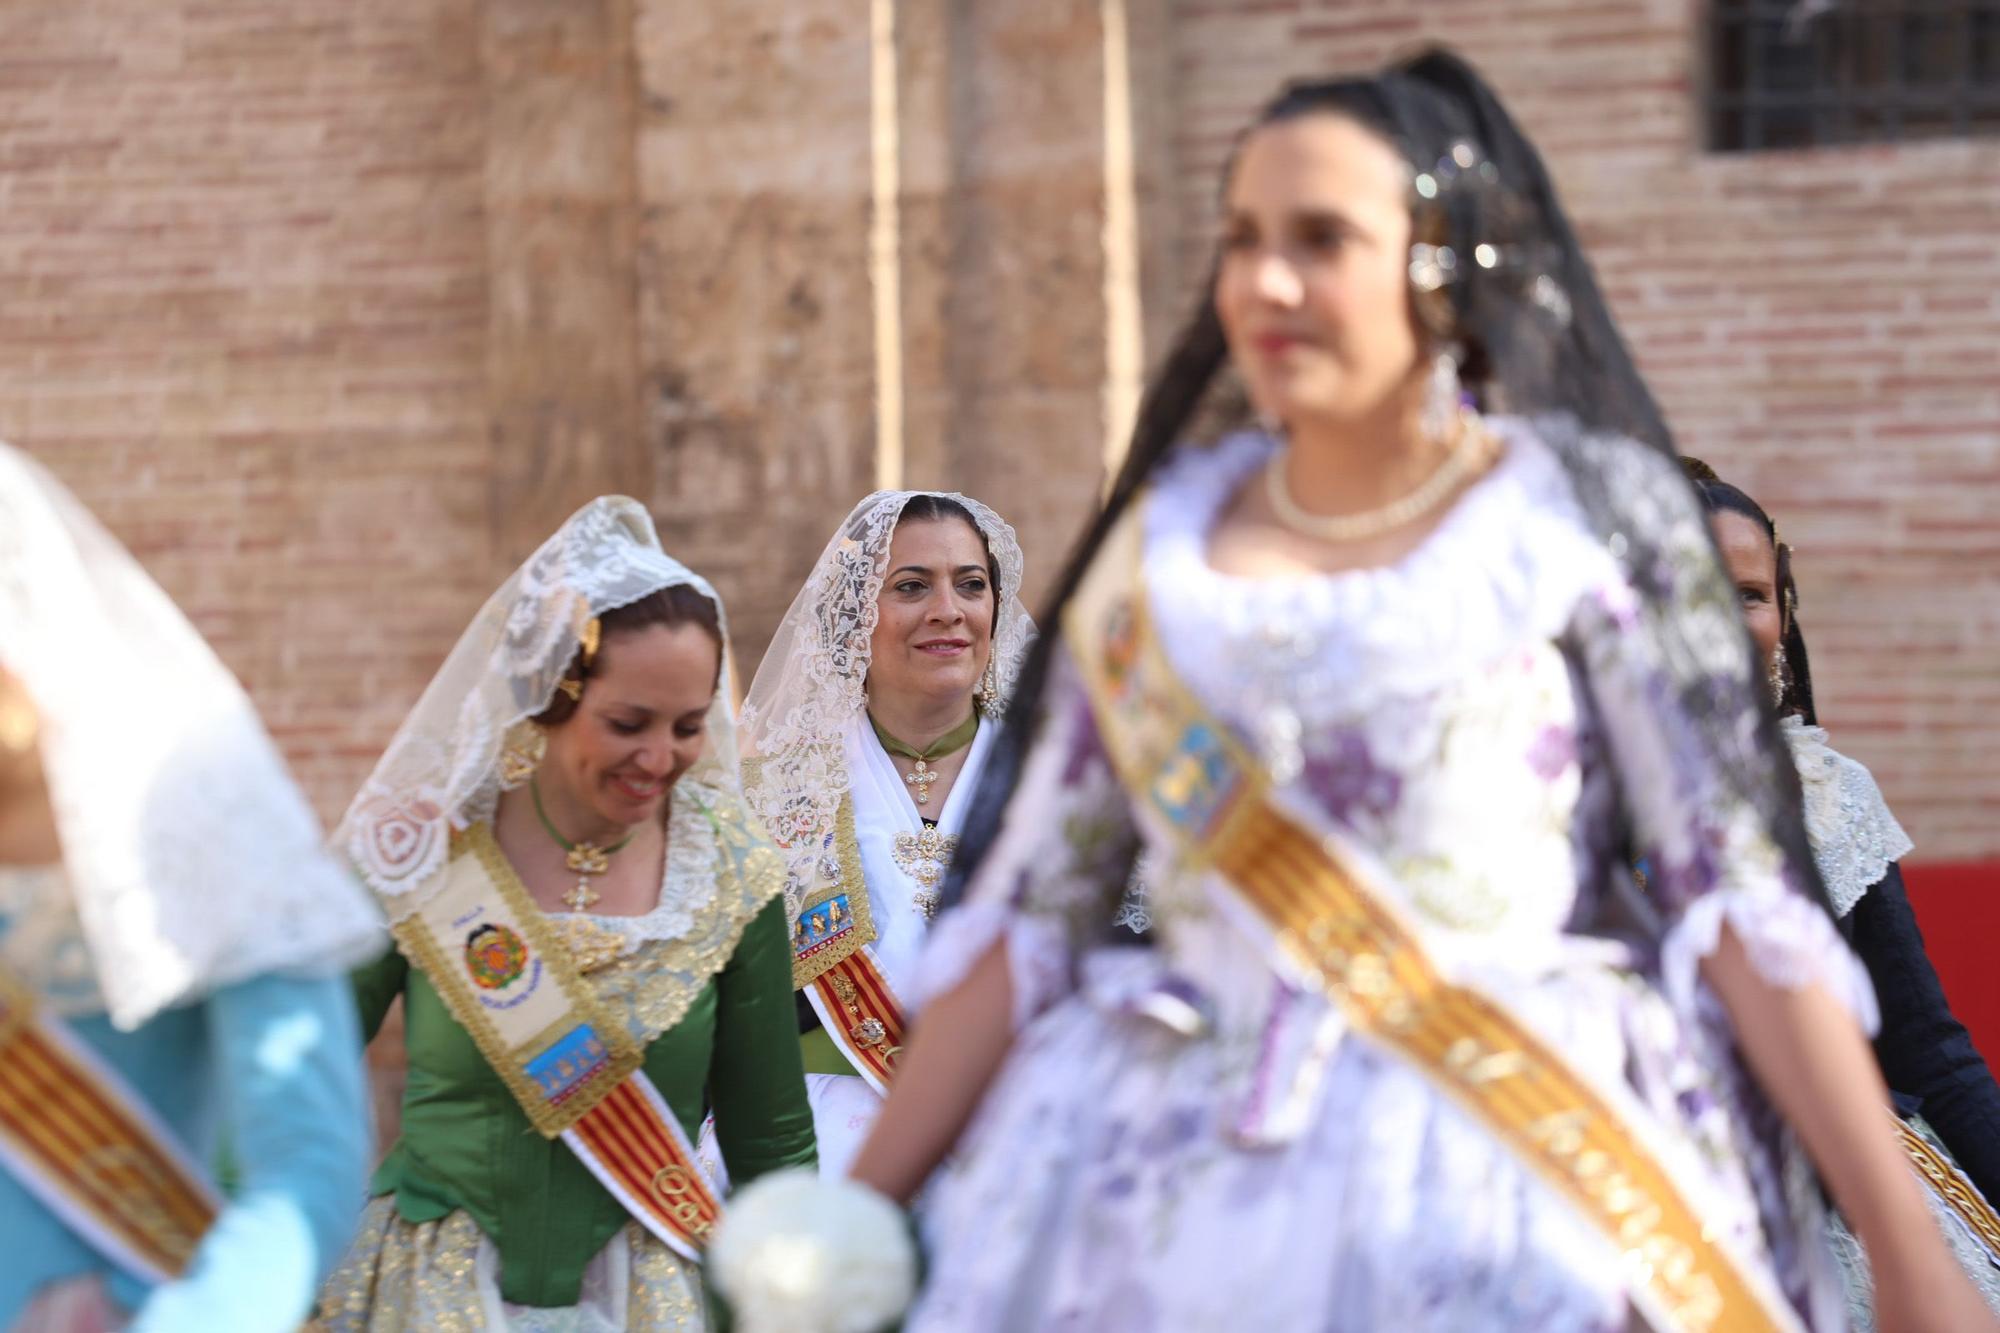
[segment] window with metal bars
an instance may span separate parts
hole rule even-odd
[[[1714,0],[1709,11],[1707,140],[1714,152],[1740,152],[2000,134],[2000,0]]]

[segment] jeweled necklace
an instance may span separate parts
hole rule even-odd
[[[636,835],[636,830],[610,847],[601,847],[590,841],[572,842],[557,830],[545,811],[537,783],[531,779],[529,783],[535,811],[544,829],[566,853],[566,866],[578,876],[576,887],[561,900],[574,912],[581,912],[598,901],[601,896],[589,886],[590,877],[603,875],[608,871],[611,857],[629,844]]]
[[[1473,470],[1480,452],[1477,446],[1483,434],[1475,416],[1469,413],[1460,416],[1461,428],[1455,446],[1431,476],[1409,494],[1378,508],[1353,514],[1322,516],[1306,511],[1293,499],[1285,475],[1286,451],[1274,455],[1265,471],[1266,492],[1271,508],[1281,523],[1301,535],[1328,543],[1349,543],[1375,538],[1409,524],[1439,506]]]
[[[980,716],[976,708],[966,721],[920,751],[890,734],[869,714],[869,720],[879,742],[889,754],[916,761],[914,773],[905,776],[905,782],[913,788],[915,801],[920,806],[927,805],[930,797],[929,788],[940,776],[928,767],[930,762],[953,754],[969,745],[976,735]]]

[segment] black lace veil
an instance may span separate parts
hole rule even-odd
[[[1255,125],[1321,112],[1350,116],[1397,145],[1412,169],[1412,309],[1430,338],[1456,347],[1464,383],[1484,410],[1535,417],[1569,474],[1587,519],[1641,594],[1642,608],[1626,632],[1642,635],[1715,766],[1718,797],[1756,810],[1798,887],[1825,902],[1800,816],[1797,777],[1756,679],[1749,638],[1692,488],[1680,469],[1667,425],[1620,335],[1540,156],[1475,69],[1451,52],[1431,49],[1369,76],[1294,83],[1264,108]],[[1040,619],[1043,631],[1013,697],[1009,727],[990,760],[946,890],[946,903],[957,901],[997,831],[1034,733],[1065,605],[1110,529],[1208,405],[1228,359],[1210,285],[1141,403],[1130,451],[1105,503],[1066,566]],[[1116,904],[1119,885],[1107,885],[1107,903]]]

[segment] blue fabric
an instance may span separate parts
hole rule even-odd
[[[134,1033],[118,1032],[103,1015],[74,1019],[67,1025],[139,1093],[201,1163],[214,1163],[219,1132],[224,1133],[236,1183],[233,1197],[182,1279],[151,1290],[114,1267],[4,1173],[0,1173],[0,1236],[6,1237],[6,1258],[0,1264],[0,1329],[12,1324],[41,1286],[90,1272],[107,1276],[114,1299],[139,1313],[132,1328],[150,1333],[229,1329],[234,1333],[293,1330],[299,1326],[326,1271],[344,1249],[363,1198],[369,1143],[358,1025],[346,979],[265,976],[225,988],[203,1002],[159,1015]]]

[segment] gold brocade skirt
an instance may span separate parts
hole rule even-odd
[[[609,1333],[613,1330],[701,1332],[706,1324],[698,1272],[636,1223],[630,1223],[589,1262],[577,1306],[539,1309],[506,1303],[500,1298],[498,1250],[463,1210],[433,1222],[411,1223],[398,1216],[393,1195],[369,1202],[352,1245],[322,1290],[317,1317],[310,1328],[328,1333]]]

